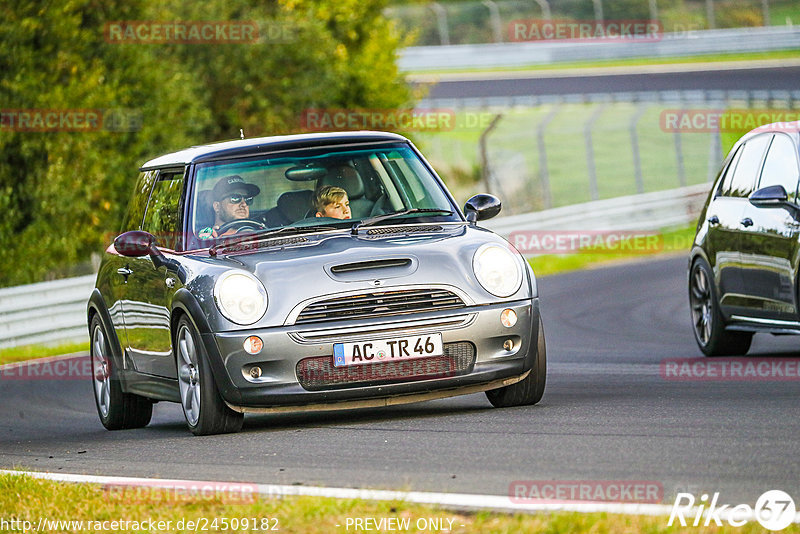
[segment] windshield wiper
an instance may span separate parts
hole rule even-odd
[[[215,256],[219,249],[231,247],[244,242],[251,243],[258,243],[275,237],[284,234],[295,234],[334,229],[338,227],[327,225],[310,225],[308,226],[284,226],[280,228],[242,235],[237,238],[233,238],[217,244],[209,248],[209,254]]]
[[[353,225],[351,229],[352,235],[357,235],[360,228],[366,226],[370,226],[386,220],[409,214],[424,213],[435,213],[443,215],[453,215],[452,211],[444,209],[428,208],[412,208],[391,213],[376,216],[361,220]]]

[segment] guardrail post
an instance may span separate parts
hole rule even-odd
[[[499,43],[503,42],[502,31],[502,25],[498,5],[492,0],[482,0],[482,4],[488,8],[490,13],[490,18],[493,28],[494,38],[494,42]]]
[[[496,128],[497,125],[503,116],[502,114],[497,114],[492,120],[488,127],[481,133],[479,141],[482,179],[487,193],[492,194],[493,189],[491,186],[491,173],[486,144],[489,133]]]
[[[713,0],[706,0],[706,11],[707,21],[710,29],[716,28]]]
[[[649,6],[650,18],[652,22],[655,22],[659,20],[658,15],[657,0],[649,0]],[[663,27],[662,30],[663,32]]]
[[[559,106],[555,104],[539,125],[537,129],[537,142],[539,157],[539,171],[542,191],[543,205],[546,210],[552,207],[552,194],[550,185],[547,161],[545,141],[544,136],[546,128],[559,111]]]
[[[644,188],[641,165],[637,126],[639,120],[649,106],[644,103],[640,103],[635,113],[631,119],[629,126],[633,159],[634,169],[636,187],[639,194],[644,193]]]
[[[762,10],[763,22],[762,26],[771,26],[770,16],[769,5],[769,0],[762,0]]]
[[[679,131],[674,132],[674,142],[676,154],[676,161],[678,177],[680,186],[682,187],[686,185],[686,178],[683,155],[681,135]],[[679,109],[682,114],[683,111],[683,105]]]
[[[450,45],[449,33],[446,9],[441,4],[433,2],[429,5],[436,15],[439,35],[440,35],[440,44],[445,46]]]
[[[602,0],[592,0],[594,8],[595,18],[596,22],[603,22],[604,18]]]
[[[584,130],[586,149],[587,165],[589,181],[590,196],[592,200],[597,200],[599,196],[592,141],[592,127],[597,119],[607,106],[607,104],[600,104],[587,121],[584,126]]]
[[[544,19],[549,21],[552,17],[551,13],[551,9],[548,0],[535,0],[542,10],[543,15]]]
[[[709,144],[709,153],[707,173],[707,181],[712,182],[716,176],[721,160],[722,151],[721,144],[721,135],[719,129],[711,133],[711,140]]]

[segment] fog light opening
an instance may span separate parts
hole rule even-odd
[[[501,322],[504,326],[509,328],[514,326],[517,322],[517,315],[514,310],[510,309],[504,309],[501,314]]]
[[[249,354],[254,355],[259,354],[263,348],[263,341],[257,336],[250,336],[244,341],[243,346],[244,350]]]
[[[511,351],[514,347],[514,341],[510,339],[506,339],[503,344],[503,348],[507,351]]]
[[[251,377],[251,378],[256,379],[260,378],[262,373],[261,367],[255,366],[251,368],[250,369],[249,373]]]

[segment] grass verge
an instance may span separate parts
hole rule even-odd
[[[667,516],[649,516],[567,513],[510,514],[489,512],[467,513],[449,511],[435,507],[396,502],[369,501],[307,497],[261,498],[248,503],[230,504],[219,498],[202,498],[190,501],[185,495],[169,500],[163,493],[146,500],[137,490],[123,492],[105,489],[100,485],[56,483],[25,476],[0,475],[0,522],[1,531],[34,531],[42,525],[41,531],[75,532],[132,531],[146,532],[207,531],[250,532],[276,531],[283,532],[322,533],[364,531],[355,527],[355,519],[378,521],[389,519],[405,522],[409,528],[377,529],[371,521],[372,531],[483,533],[577,533],[690,532],[694,533],[733,532],[744,534],[762,531],[757,523],[737,528],[667,527]],[[792,525],[781,532],[800,533],[799,525]],[[58,524],[54,521],[74,522]]]
[[[88,342],[83,343],[73,343],[53,345],[30,345],[0,349],[0,365],[39,358],[53,356],[83,352],[88,352],[89,348]]]

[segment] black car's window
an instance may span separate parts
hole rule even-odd
[[[726,168],[724,169],[725,175],[721,182],[717,191],[717,195],[727,196],[730,191],[731,180],[734,174],[734,171],[741,156],[742,152],[742,148],[740,146],[729,162]]]
[[[143,224],[142,229],[156,236],[156,242],[158,246],[176,250],[180,243],[180,202],[183,190],[183,179],[184,171],[161,171],[151,193]]]
[[[123,221],[121,232],[140,229],[149,197],[156,175],[156,171],[147,171],[140,173],[130,201],[128,211]]]
[[[775,185],[781,185],[786,189],[790,201],[794,202],[800,174],[797,161],[797,151],[794,143],[788,136],[781,134],[776,134],[767,154],[760,180],[759,188]]]
[[[753,192],[756,180],[760,170],[765,149],[773,134],[767,134],[758,136],[746,142],[741,150],[742,154],[736,166],[731,182],[729,190],[723,192],[726,196],[739,197],[747,197]]]
[[[453,214],[424,215],[426,221],[453,221],[462,220],[433,174],[411,147],[403,142],[356,148],[320,148],[247,158],[198,164],[193,185],[193,193],[186,197],[192,199],[190,227],[194,235],[188,242],[188,247],[207,247],[219,234],[218,229],[235,219],[249,219],[259,224],[243,225],[238,233],[253,232],[293,225],[322,225],[342,228],[342,220],[334,216],[315,217],[318,210],[313,201],[315,192],[322,192],[327,185],[346,192],[353,222],[373,216],[411,209],[439,209]],[[410,214],[385,224],[397,224],[415,218]],[[235,229],[225,226],[222,236],[229,236]]]

